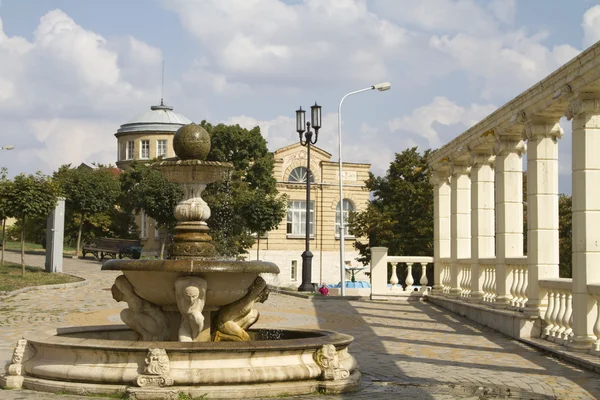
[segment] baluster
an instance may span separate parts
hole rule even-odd
[[[560,311],[560,292],[555,289],[552,289],[552,293],[554,297],[554,309],[551,316],[551,321],[553,326],[550,332],[550,335],[549,340],[554,341],[556,336],[556,330],[557,332],[559,328],[560,330],[560,325],[558,323],[557,318]]]
[[[489,288],[490,278],[490,270],[489,266],[485,266],[484,269],[484,281],[482,286],[482,290],[484,291],[483,301],[487,303],[490,299],[490,292]]]
[[[517,297],[516,302],[517,303],[519,308],[521,308],[525,299],[525,297],[523,293],[524,281],[525,280],[524,271],[523,267],[519,267],[518,270],[518,283],[517,287],[516,292]]]
[[[405,292],[406,291],[412,291],[413,289],[414,277],[413,279],[412,272],[412,267],[413,263],[406,263],[407,267],[407,274],[405,282],[406,286]]]
[[[446,263],[444,266],[444,277],[443,292],[444,294],[448,293],[448,266]]]
[[[526,266],[522,268],[523,283],[521,288],[521,292],[520,309],[523,310],[527,302],[528,298],[527,293],[527,289],[529,284],[528,279],[528,267]]]
[[[554,311],[554,298],[551,289],[548,289],[547,296],[548,305],[544,316],[544,320],[546,324],[544,331],[541,338],[549,338],[551,331],[554,326],[552,322],[552,315]]]
[[[593,351],[598,352],[600,351],[600,296],[595,296],[596,303],[597,315],[595,323],[593,328],[593,332],[596,337],[596,340],[593,345]]]
[[[459,283],[460,291],[460,296],[463,297],[464,297],[465,293],[465,282],[464,282],[466,275],[466,269],[464,265],[461,265],[460,271],[461,271]]]
[[[397,265],[399,263],[391,263],[392,267],[392,272],[390,280],[391,286],[391,290],[395,290],[397,285],[399,281],[396,273]]]
[[[560,308],[559,312],[557,316],[557,324],[560,327],[556,330],[555,337],[555,341],[559,342],[562,338],[562,335],[566,328],[565,324],[562,322],[565,316],[566,308],[566,293],[561,290],[559,295],[560,297]]]
[[[570,336],[572,332],[572,326],[570,322],[572,315],[572,294],[569,292],[565,292],[565,313],[563,317],[563,325],[566,327],[562,334],[562,338],[564,342],[564,344],[568,343]]]
[[[419,282],[422,288],[422,291],[426,293],[427,289],[428,280],[426,272],[427,270],[427,263],[421,263],[419,264],[421,267],[421,277]]]
[[[467,293],[467,297],[471,297],[472,287],[472,268],[473,267],[469,266],[467,272]]]
[[[491,301],[494,302],[495,302],[497,296],[496,281],[496,267],[494,266],[490,268],[491,270]]]
[[[511,295],[510,303],[511,307],[517,307],[518,309],[517,298],[517,291],[516,291],[518,283],[518,267],[514,266],[513,265],[512,272],[512,283],[509,291]]]

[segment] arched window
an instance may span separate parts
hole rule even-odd
[[[307,179],[307,168],[305,167],[295,167],[291,172],[288,178],[288,181],[292,182],[305,183]],[[311,176],[310,182],[314,184],[314,176],[312,173]]]
[[[348,199],[343,199],[344,217],[344,233],[345,237],[350,236],[348,230],[348,218],[351,212],[355,210],[353,203]],[[339,237],[340,231],[340,203],[338,203],[336,210],[336,229],[335,233],[336,237]]]

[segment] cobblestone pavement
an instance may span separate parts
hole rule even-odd
[[[363,384],[360,391],[341,395],[324,396],[320,395],[298,396],[293,399],[392,399],[396,398],[441,400],[452,399],[494,399],[509,398],[538,399],[594,399],[600,397],[600,380],[598,375],[563,363],[494,331],[478,325],[427,303],[414,302],[406,303],[337,300],[332,298],[305,299],[272,293],[267,302],[258,305],[262,317],[256,327],[283,328],[309,328],[330,329],[353,335],[355,339],[350,351],[358,360],[363,377]],[[64,271],[87,279],[90,283],[83,287],[33,291],[0,300],[0,366],[9,360],[13,345],[25,332],[62,326],[112,324],[120,322],[119,313],[123,306],[113,301],[109,289],[118,273],[100,271],[99,262],[65,259]],[[83,399],[87,397],[56,395],[20,390],[0,390],[0,400]],[[26,263],[34,265],[43,265],[43,256],[26,256]],[[9,253],[8,258],[16,259],[18,255]]]

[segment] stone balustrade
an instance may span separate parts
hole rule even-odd
[[[600,41],[434,152],[429,159],[434,198],[434,283],[428,300],[516,337],[544,338],[565,345],[571,350],[600,353],[600,228],[600,133]],[[564,134],[560,122],[570,121],[572,129],[572,202],[573,279],[559,279],[558,208],[559,143]],[[527,182],[524,190],[523,155],[527,152]],[[524,201],[527,205],[527,225],[524,231]],[[527,235],[527,249],[523,248]]]
[[[417,299],[426,294],[429,290],[426,272],[427,265],[433,263],[433,257],[419,256],[388,256],[387,248],[379,247],[373,247],[371,250],[371,298],[375,299],[389,297]],[[403,263],[406,264],[406,276],[404,281],[405,285],[399,285],[400,281],[398,277],[397,269],[398,265]],[[418,282],[420,287],[419,291],[415,293],[413,270],[415,266],[420,269],[420,277]],[[388,280],[388,263],[391,267],[391,275]]]
[[[573,298],[572,293],[572,279],[564,278],[557,278],[553,279],[539,280],[539,287],[545,290],[547,294],[548,304],[543,318],[546,325],[542,333],[541,337],[554,342],[562,344],[568,344],[573,334],[572,325],[572,302]]]

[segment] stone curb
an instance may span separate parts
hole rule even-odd
[[[68,275],[82,280],[78,282],[65,283],[61,284],[47,285],[33,286],[27,287],[13,291],[0,292],[0,299],[4,299],[12,297],[22,293],[25,293],[31,291],[46,290],[50,290],[68,288],[83,286],[89,285],[89,281],[82,277],[72,274],[64,273],[64,275]]]
[[[531,338],[522,338],[518,340],[551,356],[555,357],[568,363],[596,373],[600,373],[600,362],[595,361],[595,356],[590,355],[587,353],[575,353],[572,351],[568,351],[563,348],[563,346],[541,339]]]

